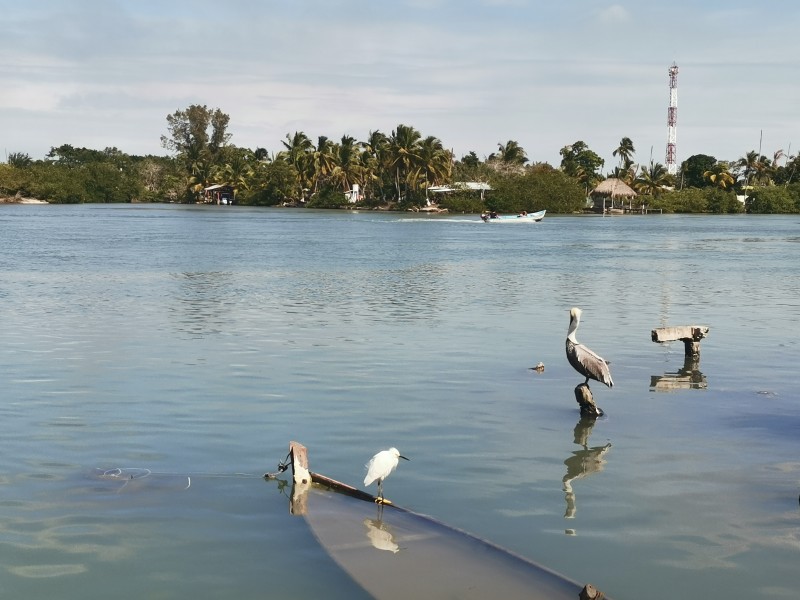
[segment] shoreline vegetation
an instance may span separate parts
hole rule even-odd
[[[41,161],[13,151],[0,166],[0,203],[42,204],[113,203],[196,203],[479,214],[487,210],[510,214],[547,210],[550,215],[595,212],[759,214],[800,213],[800,157],[777,149],[771,158],[753,150],[732,161],[698,153],[683,161],[674,175],[660,162],[636,163],[634,141],[624,136],[612,154],[620,162],[608,170],[603,159],[581,139],[562,148],[560,165],[532,161],[514,139],[497,145],[497,150],[482,158],[473,150],[458,159],[437,136],[424,136],[412,126],[401,124],[388,134],[373,130],[364,141],[344,134],[338,141],[320,135],[315,142],[300,130],[285,136],[280,152],[235,147],[227,130],[230,117],[218,108],[194,105],[167,116],[167,134],[161,136],[161,144],[170,154],[139,156],[126,154],[114,147],[97,150],[64,145],[53,147]]]

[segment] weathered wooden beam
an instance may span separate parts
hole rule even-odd
[[[343,493],[352,497],[371,502],[375,502],[378,500],[375,496],[346,484],[315,472],[310,472],[313,482],[317,484],[323,485],[338,492]],[[388,500],[384,500],[384,504],[393,504]]]
[[[290,514],[304,516],[307,512],[307,495],[312,479],[308,467],[308,457],[306,447],[299,443],[294,441],[290,441],[289,452],[291,457],[291,461],[293,474],[293,482],[291,499],[290,504]]]
[[[688,325],[690,326],[680,326],[655,328],[651,332],[651,338],[653,342],[660,343],[683,340],[685,349],[685,355],[695,357],[699,356],[700,352],[700,341],[708,335],[710,329],[708,326]]]
[[[297,483],[307,484],[311,482],[311,477],[308,468],[307,448],[298,442],[290,441],[290,452],[292,461],[293,479]]]

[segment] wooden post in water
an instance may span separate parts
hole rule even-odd
[[[293,476],[293,485],[290,506],[290,512],[294,515],[304,515],[307,511],[307,492],[312,480],[311,475],[308,469],[308,459],[306,447],[299,443],[294,441],[290,441],[289,450],[291,457]]]
[[[602,410],[598,407],[594,401],[592,393],[587,383],[581,383],[574,389],[575,396],[580,408],[581,415],[587,417],[595,418],[604,414]]]
[[[653,342],[662,343],[679,340],[684,342],[685,350],[685,356],[695,357],[699,357],[700,351],[700,341],[708,335],[710,328],[707,326],[692,325],[688,326],[664,327],[651,330],[651,338]]]
[[[290,452],[292,460],[293,478],[295,483],[310,483],[311,477],[308,468],[308,463],[307,448],[298,442],[290,441]]]

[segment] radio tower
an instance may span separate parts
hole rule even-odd
[[[668,111],[668,138],[666,154],[666,160],[667,172],[672,175],[677,174],[676,151],[676,135],[677,113],[677,82],[678,66],[674,61],[668,70],[669,76],[670,99]]]

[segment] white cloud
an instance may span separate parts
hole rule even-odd
[[[631,17],[627,9],[618,4],[614,4],[603,9],[598,12],[598,19],[601,23],[606,25],[619,24],[624,24],[631,21]]]

